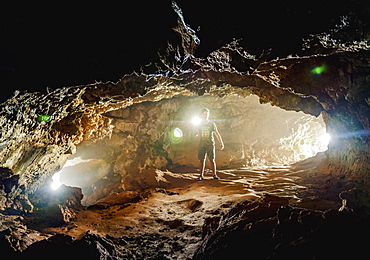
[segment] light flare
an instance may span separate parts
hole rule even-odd
[[[175,144],[178,144],[182,142],[183,140],[183,132],[180,128],[176,127],[177,128],[173,128],[169,133],[169,137],[171,142]]]
[[[327,151],[328,147],[331,137],[320,124],[309,121],[303,124],[299,124],[297,129],[292,129],[292,132],[290,136],[280,139],[281,147],[282,149],[293,152],[293,161],[299,161],[316,155],[317,153]]]
[[[53,190],[57,190],[62,184],[62,182],[60,180],[60,175],[61,171],[59,171],[53,175],[52,178],[51,189]]]
[[[197,117],[199,116],[194,116],[196,117],[193,117],[191,121],[193,125],[199,125],[201,122],[201,118]]]
[[[181,129],[179,128],[175,128],[173,132],[174,136],[177,138],[181,138],[183,135],[183,133]]]
[[[330,141],[331,140],[331,136],[327,133],[325,133],[321,135],[318,140],[319,146],[322,149],[327,149]]]
[[[319,75],[326,71],[327,69],[328,68],[324,65],[320,66],[318,66],[312,69],[311,72],[313,74]]]
[[[52,177],[52,182],[50,186],[51,189],[54,190],[54,191],[60,189],[58,188],[64,184],[61,181],[61,173],[63,169],[54,174]],[[81,157],[77,157],[73,159],[67,161],[63,168],[76,165],[82,163],[88,162],[92,160],[90,159],[86,159],[88,160],[81,159]]]

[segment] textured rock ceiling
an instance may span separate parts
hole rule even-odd
[[[195,244],[183,244],[187,235],[199,242],[201,232],[186,225],[181,218],[169,221],[162,220],[164,202],[153,198],[166,198],[169,215],[185,206],[185,214],[195,213],[198,222],[204,221],[202,243],[193,256],[198,259],[229,254],[248,247],[260,257],[264,254],[277,258],[298,253],[318,258],[336,255],[343,257],[342,244],[348,245],[343,253],[364,255],[366,247],[359,232],[368,233],[370,166],[369,149],[370,107],[369,2],[358,0],[325,1],[317,0],[303,2],[286,0],[276,1],[207,1],[179,0],[174,1],[132,1],[122,6],[122,1],[115,4],[89,3],[79,8],[74,1],[47,2],[13,1],[0,9],[0,78],[2,103],[0,109],[0,254],[17,259],[36,256],[41,259],[69,258],[81,255],[113,259],[132,258],[172,257],[173,249],[192,256],[187,249],[196,250]],[[179,106],[177,112],[188,109],[178,104],[190,100],[217,100],[213,111],[227,112],[223,102],[234,102],[230,110],[245,107],[252,94],[258,96],[259,101],[291,111],[302,111],[307,114],[301,118],[314,121],[310,115],[322,118],[332,138],[327,153],[297,165],[296,172],[320,159],[322,163],[314,170],[302,171],[315,179],[311,194],[339,197],[343,203],[340,210],[318,211],[315,205],[311,205],[316,211],[292,208],[285,197],[264,196],[261,200],[243,202],[232,208],[232,203],[215,204],[217,211],[195,211],[209,202],[219,202],[220,198],[211,186],[200,186],[206,190],[197,197],[207,196],[204,202],[193,198],[179,201],[164,189],[137,191],[147,188],[150,183],[168,185],[165,177],[172,174],[158,169],[175,157],[155,129],[163,127],[154,118],[175,121],[174,107]],[[79,156],[77,150],[99,153],[100,157],[74,168],[71,174],[84,178],[83,174],[73,174],[83,167],[85,173],[92,168],[100,184],[97,190],[88,191],[85,203],[90,204],[101,198],[107,197],[86,210],[81,204],[81,189],[64,186],[55,193],[50,192],[49,185],[54,173],[59,172],[70,158]],[[265,179],[278,194],[297,191],[298,187],[286,170],[268,173],[268,178],[257,171],[251,177]],[[149,204],[149,211],[157,202],[160,216],[145,224],[142,213]],[[39,233],[34,230],[63,225],[78,217],[78,221],[57,230]],[[92,234],[94,223],[110,230],[108,233]],[[275,187],[275,177],[289,184],[283,188]],[[257,160],[271,155],[270,151],[260,149]],[[240,151],[224,153],[220,158],[226,161]],[[68,232],[81,232],[79,240],[64,234]],[[99,144],[109,144],[105,154],[99,150]],[[130,233],[128,224],[136,219],[138,223]],[[232,199],[232,192],[225,190],[222,198]],[[147,200],[147,205],[136,208],[135,202]],[[227,148],[238,150],[240,144],[234,143]],[[135,231],[156,230],[154,235]],[[111,236],[113,229],[121,235],[117,238]],[[274,121],[261,114],[261,121]],[[166,254],[158,246],[171,248]],[[95,180],[89,179],[85,185],[96,184]],[[161,236],[167,225],[170,231]],[[122,220],[128,216],[133,219],[128,222]],[[112,191],[119,193],[106,197]],[[252,154],[258,150],[251,146]]]
[[[367,180],[369,138],[366,134],[369,128],[369,54],[366,42],[368,25],[362,19],[368,9],[360,9],[361,5],[335,2],[335,9],[320,1],[300,8],[293,3],[282,3],[277,10],[275,4],[264,5],[260,4],[233,7],[214,4],[209,10],[195,9],[202,13],[211,12],[208,16],[196,15],[189,20],[193,23],[199,23],[200,30],[187,25],[186,14],[194,10],[194,3],[179,3],[184,6],[184,13],[173,1],[171,10],[169,2],[164,9],[170,16],[153,15],[154,11],[164,6],[144,6],[148,16],[139,16],[157,22],[139,31],[141,44],[129,52],[137,54],[129,61],[138,60],[143,66],[143,72],[126,75],[114,83],[96,83],[53,89],[31,93],[17,92],[1,105],[1,166],[11,169],[13,174],[4,174],[4,179],[14,180],[10,192],[5,192],[1,204],[2,208],[10,207],[16,200],[27,201],[27,194],[32,193],[49,179],[52,173],[59,170],[81,141],[99,139],[111,134],[110,119],[101,114],[145,101],[155,101],[180,95],[203,94],[207,93],[219,96],[238,94],[247,91],[260,97],[260,102],[267,103],[289,110],[300,111],[317,116],[322,113],[329,132],[336,138],[329,148],[326,170],[338,175],[345,174]],[[34,87],[35,70],[42,70],[43,85],[56,80],[59,84],[90,81],[85,75],[94,72],[89,70],[82,73],[81,78],[73,76],[82,72],[77,68],[71,73],[60,75],[56,68],[66,59],[60,57],[75,46],[89,46],[89,53],[95,53],[96,41],[105,43],[104,50],[123,43],[129,46],[134,36],[124,30],[119,30],[125,37],[110,38],[92,33],[81,25],[97,27],[99,32],[110,32],[104,19],[111,18],[115,24],[119,17],[128,17],[118,11],[101,17],[84,9],[78,24],[85,42],[76,34],[71,38],[66,34],[59,34],[64,27],[71,31],[74,25],[64,19],[48,37],[41,38],[44,45],[31,38],[29,48],[35,48],[36,53],[48,49],[57,41],[59,46],[47,60],[44,55],[38,60],[33,51],[17,54],[29,61],[19,63],[19,69],[7,71],[4,83],[28,88],[26,82],[30,79],[30,89]],[[115,79],[117,75],[108,73],[101,77],[97,75],[108,69],[103,58],[99,60],[95,57],[89,65],[95,64],[100,67],[94,79]],[[22,47],[16,25],[8,30],[18,43],[8,49],[15,52]],[[45,22],[40,16],[41,21],[27,25],[34,35],[40,32],[37,26]],[[146,47],[157,49],[156,58],[142,59],[147,54]],[[156,41],[167,29],[172,32],[163,44]],[[17,18],[22,25],[32,14],[28,13]],[[300,20],[301,29],[297,35],[293,35],[293,29]],[[45,122],[37,119],[41,114],[51,117]],[[53,73],[48,69],[50,60],[56,58],[57,64],[50,62]],[[24,4],[15,12],[27,12]],[[122,74],[126,71],[124,67],[119,66]],[[130,68],[137,69],[135,61]],[[130,22],[130,29],[133,19],[122,23]],[[73,59],[74,65],[80,61]],[[321,33],[314,36],[308,33]],[[244,38],[235,40],[235,36]]]

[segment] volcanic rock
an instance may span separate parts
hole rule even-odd
[[[115,245],[110,239],[101,237],[101,236],[88,232],[79,240],[73,239],[72,237],[64,235],[56,235],[42,241],[35,243],[23,252],[22,256],[33,257],[40,259],[50,259],[51,255],[55,259],[73,259],[81,256],[88,259],[122,259],[121,254],[117,250]]]
[[[33,202],[36,207],[34,213],[27,215],[27,221],[29,226],[38,228],[53,227],[64,225],[68,223],[76,218],[76,211],[83,209],[81,202],[83,195],[80,188],[70,187],[63,184],[57,191],[53,191],[49,188],[39,190],[32,199]]]
[[[326,128],[332,139],[321,165],[312,171],[310,177],[325,180],[316,195],[328,194],[342,200],[341,211],[315,211],[289,207],[286,198],[264,196],[262,200],[242,203],[226,214],[207,220],[203,231],[205,239],[195,254],[194,259],[221,258],[245,254],[256,258],[284,259],[303,257],[320,259],[367,256],[365,239],[369,230],[370,140],[369,136],[370,122],[370,66],[368,8],[364,1],[344,1],[334,2],[317,1],[296,5],[295,1],[273,2],[271,6],[262,2],[254,3],[217,5],[214,1],[199,12],[188,0],[183,3],[198,14],[191,23],[204,23],[207,29],[194,30],[185,20],[186,16],[176,1],[167,4],[169,14],[161,15],[149,10],[150,18],[164,22],[155,25],[176,32],[179,37],[173,41],[172,36],[160,41],[165,44],[155,45],[158,56],[139,72],[125,75],[115,82],[94,82],[36,92],[17,91],[0,105],[0,219],[7,219],[4,214],[24,215],[28,225],[33,228],[56,227],[72,221],[81,207],[82,191],[78,188],[62,187],[58,196],[47,191],[53,175],[61,171],[68,160],[78,153],[79,148],[104,147],[89,154],[102,154],[97,160],[104,166],[101,172],[94,167],[86,188],[90,197],[87,202],[92,204],[108,195],[156,187],[167,188],[169,184],[163,174],[168,165],[195,167],[198,159],[188,160],[194,153],[195,141],[184,142],[184,147],[179,148],[179,142],[191,135],[181,123],[187,119],[182,115],[179,98],[199,95],[203,99],[213,96],[214,109],[221,115],[236,120],[217,123],[225,129],[237,131],[232,138],[225,133],[226,149],[219,153],[220,166],[251,166],[266,159],[280,163],[290,162],[296,147],[289,142],[300,135],[302,128],[298,128],[293,138],[279,138],[272,142],[267,139],[271,136],[264,128],[253,133],[254,123],[263,120],[286,122],[282,117],[268,118],[233,102],[223,103],[222,97],[245,98],[251,95],[258,96],[258,102],[323,118]],[[112,240],[89,232],[80,240],[61,234],[35,243],[28,249],[24,250],[33,240],[23,238],[32,233],[22,225],[3,225],[2,242],[23,253],[15,253],[9,257],[26,256],[51,259],[58,252],[57,258],[71,258],[82,255],[87,258],[103,258],[118,259],[123,257]],[[47,33],[41,44],[30,44],[31,61],[23,50],[23,36],[32,41],[45,33],[37,29],[48,20],[23,8],[21,12],[29,14],[24,20],[31,25],[22,31],[15,30],[23,21],[11,13],[7,16],[15,22],[1,22],[2,36],[9,35],[15,42],[2,41],[0,53],[0,72],[17,70],[28,71],[32,65],[44,79],[50,76],[35,63],[43,46],[52,44],[65,24],[58,21],[58,30],[52,27],[52,38]],[[140,258],[174,258],[181,249],[178,242],[162,235],[164,243],[156,241],[160,236],[152,235],[135,237],[134,249],[141,242],[151,241],[151,253],[140,251],[136,254],[123,250],[129,259],[134,255]],[[74,37],[66,37],[54,52],[66,53],[65,44],[79,44],[85,49],[98,39],[109,44],[107,49],[120,42],[87,31],[86,39],[76,41]],[[13,45],[18,46],[14,52],[14,60],[26,57],[27,65],[21,68],[4,63],[6,54]],[[200,199],[192,197],[193,201],[183,205],[187,214],[205,214]],[[26,86],[36,75],[19,73],[11,78]],[[158,33],[156,27],[138,32],[149,39]],[[131,197],[122,195],[122,208],[138,198],[135,194]],[[97,15],[81,20],[99,23],[105,20]],[[147,45],[153,46],[151,42],[143,41],[139,44],[145,57]],[[181,227],[183,222],[172,219],[167,223],[173,227]],[[124,42],[133,42],[131,36],[122,30]],[[280,151],[281,144],[292,147],[293,152]],[[117,21],[130,16],[115,13]],[[4,89],[18,84],[7,80]],[[176,138],[169,137],[177,127],[182,131],[177,130]],[[246,189],[249,184],[241,181],[238,185]],[[85,52],[90,64],[97,63]],[[257,16],[250,15],[257,9],[262,11]],[[315,196],[315,182],[309,194]],[[248,115],[256,115],[255,120],[249,120]],[[307,138],[300,137],[304,146]],[[258,33],[260,41],[253,41]],[[299,34],[293,34],[300,25]],[[205,32],[214,33],[209,38]],[[225,20],[218,20],[230,13]],[[24,1],[16,1],[21,7]],[[118,56],[127,58],[119,51]],[[138,53],[132,52],[135,60]],[[35,16],[38,23],[32,23]]]
[[[349,211],[339,212],[335,210],[321,211],[296,208],[286,205],[286,201],[276,197],[268,196],[256,202],[248,202],[239,204],[222,217],[207,219],[203,228],[203,242],[194,255],[194,259],[223,259],[228,255],[245,255],[254,259],[296,259],[304,255],[304,259],[326,259],[332,257],[342,259],[355,256],[359,257],[366,252],[365,242],[360,237],[368,232],[370,227],[367,220]],[[343,246],[349,249],[343,251]]]

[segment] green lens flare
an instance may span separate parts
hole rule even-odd
[[[169,134],[170,141],[175,144],[177,144],[181,142],[182,142],[183,138],[183,133],[181,129],[177,127],[173,129],[172,129]]]
[[[327,69],[325,65],[321,65],[323,66],[319,66],[312,69],[311,72],[313,74],[319,75],[326,71]]]
[[[48,122],[50,120],[50,116],[46,115],[39,115],[36,119],[37,122]]]

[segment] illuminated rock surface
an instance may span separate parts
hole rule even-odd
[[[276,37],[276,47],[264,50],[244,39],[236,40],[220,34],[219,46],[201,44],[201,35],[187,25],[178,6],[172,2],[171,20],[177,20],[174,30],[180,37],[162,47],[155,71],[149,66],[140,73],[128,74],[116,82],[94,83],[27,93],[18,91],[0,106],[0,167],[1,254],[20,259],[27,256],[49,259],[51,252],[58,252],[57,258],[66,259],[83,253],[87,258],[128,259],[219,259],[245,251],[258,259],[296,258],[296,254],[318,259],[365,254],[366,247],[360,239],[368,233],[370,168],[369,151],[370,106],[369,77],[368,25],[353,13],[345,17],[335,12],[329,14],[343,22],[333,29],[326,24],[307,33],[305,42],[294,49],[284,48],[278,40],[285,37],[271,33],[261,43],[264,47]],[[208,107],[225,140],[225,151],[217,151],[221,181],[207,179],[196,183],[196,160],[191,157],[197,146],[190,134],[188,114],[204,106]],[[319,114],[332,138],[327,151],[293,166],[288,164],[307,158],[306,146],[319,138]],[[80,188],[63,186],[53,191],[50,187],[53,177],[58,172],[61,181]],[[282,112],[265,112],[273,109],[265,102],[291,112],[295,115],[291,118]],[[251,111],[257,104],[257,96],[264,109]],[[349,20],[354,23],[355,28],[345,24]],[[349,249],[341,255],[343,244]],[[328,32],[313,36],[308,33]],[[280,126],[284,118],[286,126]]]

